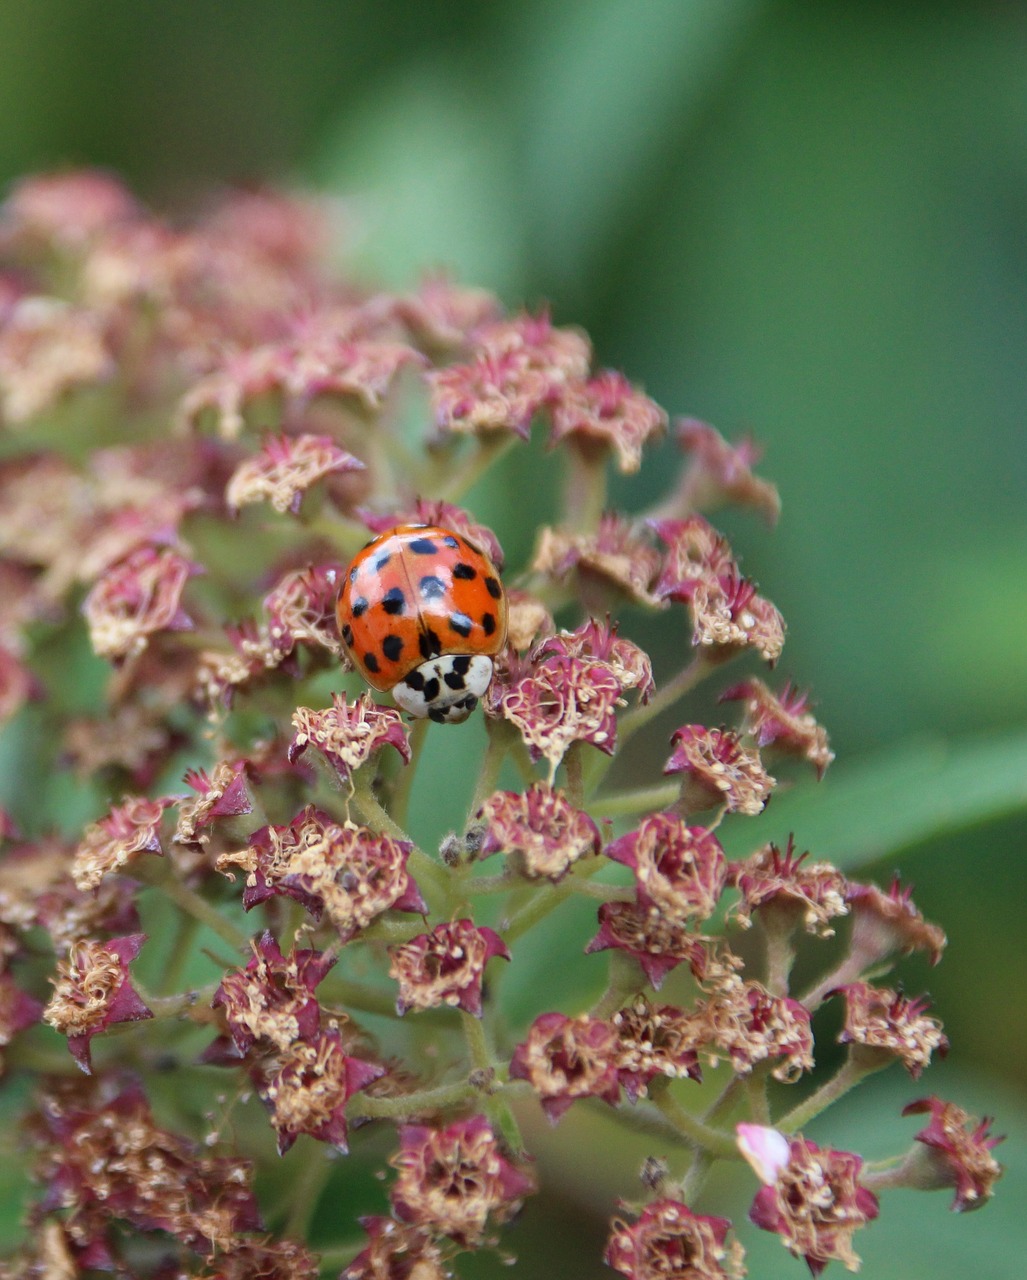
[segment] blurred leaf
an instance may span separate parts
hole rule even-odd
[[[727,0],[713,6],[698,0],[649,0],[641,9],[630,0],[590,0],[545,11],[546,39],[538,39],[539,12],[529,9],[525,14],[530,50],[515,81],[525,118],[524,130],[529,139],[527,183],[538,199],[528,211],[540,236],[549,289],[581,278],[598,264],[619,226],[636,212],[640,192],[652,191],[653,175],[664,168],[678,132],[699,114],[743,34],[762,16],[762,4]]]
[[[315,171],[323,185],[345,194],[357,235],[365,237],[356,246],[357,265],[378,283],[398,288],[410,287],[427,270],[452,269],[461,280],[502,291],[513,289],[522,275],[522,237],[516,213],[516,192],[508,164],[509,126],[487,100],[474,98],[459,67],[439,60],[392,76],[386,84],[376,83],[373,97],[349,112],[331,138]]]
[[[857,765],[834,767],[823,784],[802,784],[789,793],[775,797],[762,826],[762,838],[782,842],[794,831],[798,844],[846,869],[860,866],[931,839],[1027,809],[1027,731],[1001,737],[961,744],[938,742],[907,743]],[[752,847],[751,832],[740,842],[744,829],[736,826],[724,836],[729,847]]]

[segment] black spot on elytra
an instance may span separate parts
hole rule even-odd
[[[451,535],[446,535],[442,540],[444,545],[452,549],[458,549],[459,544],[456,538]]]
[[[349,569],[349,579],[351,583],[355,582],[356,578],[358,574],[359,566],[355,564]]]
[[[427,538],[415,538],[407,545],[411,552],[418,555],[428,555],[436,553],[436,546],[434,542]]]
[[[451,665],[453,671],[462,676],[466,675],[470,668],[471,662],[471,655],[462,655],[453,658]]]
[[[436,632],[429,628],[420,634],[418,642],[421,655],[423,659],[428,659],[438,655],[441,651],[441,642]]]
[[[485,585],[490,595],[495,599],[499,599],[502,594],[502,587],[498,579],[492,576],[485,577]]]
[[[420,670],[415,669],[406,676],[404,681],[410,688],[416,692],[422,691],[425,684],[425,678]]]
[[[406,598],[401,588],[394,587],[385,593],[382,599],[382,606],[386,613],[394,616],[403,613],[406,603]]]
[[[420,578],[419,585],[420,594],[424,600],[431,601],[441,598],[445,592],[445,584],[437,575],[429,574]]]
[[[375,571],[380,573],[388,564],[391,559],[391,553],[385,553],[377,558],[374,565]]]
[[[440,684],[437,678],[433,677],[426,681],[424,686],[423,693],[425,700],[430,703],[435,701],[438,697],[440,693]]]
[[[482,615],[481,623],[483,631],[487,636],[491,636],[496,631],[496,620],[494,615],[490,613],[486,613]]]
[[[382,643],[382,652],[386,659],[392,662],[397,662],[402,653],[403,647],[403,641],[401,637],[395,634],[391,634],[386,636]]]
[[[464,562],[459,562],[453,569],[453,578],[463,580],[473,580],[476,576],[476,570],[470,565]]]
[[[342,637],[345,643],[351,646],[353,643],[353,633],[351,628],[348,624],[344,624],[341,630]]]
[[[459,612],[455,612],[448,618],[448,624],[453,631],[466,638],[470,634],[473,624],[472,620],[465,614]]]
[[[373,673],[379,673],[380,667],[377,657],[372,653],[366,653],[363,658],[363,662],[366,668]]]
[[[461,690],[465,688],[465,680],[463,675],[453,670],[451,670],[444,675],[444,681],[449,688],[453,690]]]
[[[359,618],[365,613],[369,606],[368,600],[365,597],[361,596],[353,600],[351,604],[351,611],[354,618]]]

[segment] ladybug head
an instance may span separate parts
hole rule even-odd
[[[394,686],[391,692],[399,706],[413,716],[419,718],[427,717],[439,723],[459,723],[467,719],[488,687],[493,673],[492,659],[487,655],[440,655],[422,663]]]

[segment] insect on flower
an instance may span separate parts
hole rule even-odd
[[[374,689],[391,691],[400,707],[416,718],[428,717],[440,723],[460,723],[471,714],[493,677],[493,658],[506,643],[507,605],[504,590],[492,560],[460,534],[433,525],[402,525],[385,532],[365,545],[347,569],[337,602],[337,619],[342,640],[355,666]]]

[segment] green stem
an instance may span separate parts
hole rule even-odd
[[[448,481],[436,486],[436,494],[442,500],[450,502],[459,502],[462,497],[481,477],[486,471],[514,447],[518,439],[513,433],[507,433],[499,437],[478,440],[478,448],[464,463],[453,470]]]
[[[370,1097],[365,1094],[357,1094],[349,1103],[349,1115],[353,1118],[380,1118],[401,1119],[458,1105],[477,1097],[479,1091],[465,1080],[455,1083],[417,1091],[397,1097]]]
[[[609,1019],[634,995],[645,986],[645,980],[637,961],[618,951],[610,951],[608,988],[591,1011],[591,1017],[599,1019]]]
[[[426,717],[415,721],[410,734],[411,759],[399,775],[392,797],[392,814],[397,824],[401,826],[405,825],[411,791],[419,759],[423,749],[430,721]]]
[[[501,931],[506,942],[511,943],[538,923],[554,910],[586,880],[599,871],[604,864],[604,859],[597,858],[576,865],[562,882],[546,890],[540,888],[534,892],[525,906],[516,911]]]
[[[664,1077],[657,1087],[650,1087],[650,1097],[653,1104],[682,1136],[710,1158],[736,1159],[740,1157],[734,1138],[708,1125],[684,1109],[668,1090],[669,1081]]]
[[[618,727],[618,745],[620,749],[639,730],[693,689],[715,669],[715,665],[708,662],[703,654],[699,654],[685,667],[656,691],[648,703],[638,705],[624,715]]]
[[[508,721],[486,718],[486,729],[488,741],[468,811],[468,826],[472,822],[486,800],[497,788],[502,765],[513,744],[514,730]]]
[[[677,801],[681,790],[680,782],[673,782],[652,787],[613,793],[596,797],[590,801],[589,807],[592,812],[603,817],[615,817],[655,811],[669,807]]]
[[[333,1170],[333,1165],[322,1146],[311,1152],[303,1164],[291,1188],[291,1203],[282,1233],[287,1237],[299,1240],[306,1239],[309,1227]]]
[[[183,882],[175,877],[174,867],[167,861],[161,866],[156,865],[153,860],[140,860],[132,869],[133,876],[168,897],[182,911],[210,929],[235,950],[246,951],[250,945],[250,937],[230,922],[209,902]]]
[[[408,865],[415,878],[429,883],[438,895],[449,897],[449,880],[444,869],[411,841],[409,835],[385,810],[374,795],[368,778],[363,770],[358,770],[352,777],[353,797],[367,824],[379,834],[385,834],[396,840],[412,845]]]
[[[160,984],[160,994],[169,995],[177,991],[181,984],[182,973],[191,956],[192,945],[200,924],[194,916],[182,914],[178,917],[175,935],[167,961],[162,973]]]
[[[575,741],[571,745],[563,759],[563,766],[565,771],[568,799],[573,806],[578,809],[582,808],[584,803],[584,785],[582,751],[582,745],[581,741]]]
[[[606,504],[607,488],[607,472],[605,450],[570,440],[564,454],[565,462],[563,524],[574,533],[591,533],[597,529]]]
[[[868,1075],[888,1064],[883,1060],[877,1064],[856,1063],[851,1055],[835,1075],[805,1100],[776,1121],[775,1127],[784,1133],[795,1133],[857,1085]]]

